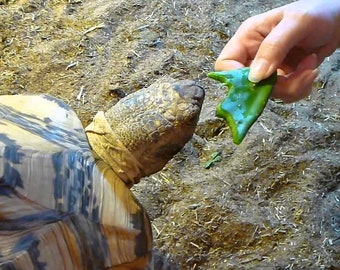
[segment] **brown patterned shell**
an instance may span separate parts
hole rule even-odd
[[[71,108],[57,99],[44,95],[32,95],[0,96],[0,269],[144,269],[149,263],[152,246],[152,235],[148,216],[129,188],[141,178],[161,169],[164,165],[191,137],[198,119],[204,95],[203,89],[190,80],[173,83],[161,83],[142,90],[120,101],[107,113],[98,112],[92,123],[86,128],[86,134],[77,116]]]

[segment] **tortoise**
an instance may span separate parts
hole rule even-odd
[[[157,82],[150,86],[124,97],[106,112],[99,111],[94,117],[92,122],[84,129],[75,112],[62,101],[47,95],[8,95],[0,96],[0,269],[149,269],[152,255],[152,232],[149,218],[145,210],[129,189],[144,177],[159,171],[185,144],[192,136],[198,120],[204,96],[204,90],[198,83],[188,80],[177,81]]]

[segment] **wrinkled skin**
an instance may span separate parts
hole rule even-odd
[[[115,134],[141,165],[142,169],[142,177],[147,176],[160,170],[184,145],[191,137],[195,129],[201,107],[204,94],[203,90],[195,83],[191,81],[182,81],[173,84],[173,89],[170,83],[153,85],[144,91],[127,96],[105,113],[105,117],[113,129]]]

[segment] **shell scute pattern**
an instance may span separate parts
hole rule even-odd
[[[25,251],[31,259],[32,269],[45,269],[44,254],[41,247],[43,239],[51,239],[47,245],[47,250],[54,250],[63,242],[65,247],[74,246],[79,254],[90,254],[88,266],[80,265],[76,262],[63,250],[57,251],[67,260],[72,261],[72,268],[69,264],[62,265],[61,269],[90,269],[97,263],[98,270],[106,266],[123,262],[112,261],[105,233],[102,227],[119,226],[124,227],[126,221],[120,217],[119,212],[115,218],[103,218],[103,211],[108,212],[109,205],[101,202],[102,197],[115,197],[115,192],[111,193],[110,182],[93,184],[93,178],[105,178],[106,164],[102,169],[96,165],[96,161],[93,157],[82,126],[77,116],[67,105],[53,98],[45,96],[1,96],[0,101],[0,125],[4,127],[0,132],[0,183],[2,192],[1,199],[1,230],[10,230],[6,240],[11,239],[13,243],[6,248],[0,243],[0,268],[8,263],[12,264],[11,256],[22,262],[22,255],[17,255]],[[117,234],[116,242],[124,242],[126,237]],[[134,250],[124,259],[131,260],[135,255]],[[127,228],[126,236],[136,223],[140,221],[131,222],[131,228]],[[0,233],[0,242],[4,244],[6,236]],[[65,239],[72,233],[75,242]],[[61,238],[51,240],[54,234],[60,234]],[[118,208],[126,209],[125,205],[117,203]],[[54,268],[49,264],[46,269]],[[11,250],[8,255],[4,250]],[[142,214],[136,210],[137,216]],[[66,227],[69,231],[65,236]],[[110,177],[117,178],[114,174]],[[8,187],[15,188],[11,191]],[[128,198],[125,203],[132,199]],[[122,181],[120,188],[124,185]],[[141,231],[137,230],[136,235]],[[35,109],[40,106],[40,110]]]

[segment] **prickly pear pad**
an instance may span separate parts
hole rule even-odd
[[[231,130],[234,144],[239,144],[242,142],[248,131],[262,113],[266,105],[277,79],[277,74],[275,73],[268,78],[256,83],[254,83],[248,80],[249,68],[247,67],[228,71],[210,72],[207,76],[221,82],[227,86],[229,90],[228,90],[226,98],[216,107],[216,115],[226,120]]]

